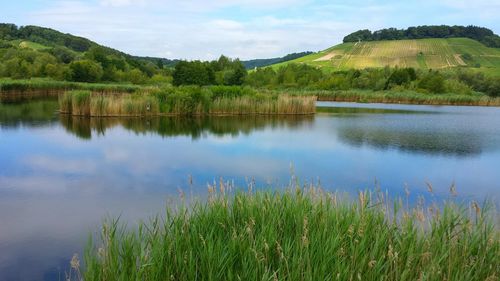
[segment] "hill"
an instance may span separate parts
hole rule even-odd
[[[258,59],[243,61],[242,62],[246,69],[253,69],[256,67],[262,67],[271,65],[296,59],[308,55],[312,54],[314,52],[307,51],[306,52],[294,53],[281,57],[265,59]]]
[[[125,82],[140,83],[164,71],[164,66],[168,66],[172,61],[164,59],[132,56],[123,52],[104,46],[85,38],[63,33],[53,29],[36,26],[25,26],[19,27],[13,24],[0,24],[0,76],[16,78],[49,77],[59,80],[66,80],[82,82],[96,82],[100,81],[115,82]]]
[[[392,40],[349,42],[337,45],[326,50],[283,63],[273,65],[275,68],[288,63],[303,63],[319,67],[328,71],[343,70],[354,68],[359,69],[374,67],[396,66],[401,67],[413,67],[419,69],[440,69],[454,67],[465,67],[479,69],[487,73],[500,74],[500,48],[490,48],[475,40],[468,38],[432,38],[428,39]]]

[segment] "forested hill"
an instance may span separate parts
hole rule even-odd
[[[101,53],[123,58],[130,64],[151,76],[152,71],[147,69],[146,65],[152,64],[160,68],[167,67],[174,67],[181,59],[171,59],[155,57],[150,57],[132,56],[120,51],[104,46],[85,38],[64,33],[48,28],[36,26],[23,26],[19,27],[14,24],[4,23],[0,25],[0,41],[4,49],[8,47],[30,47],[39,51],[44,50],[59,57],[65,57],[64,61],[67,63],[77,54],[85,53],[91,50],[99,49]],[[258,59],[242,61],[243,65],[248,69],[252,69],[256,67],[261,67],[288,61],[311,54],[313,52],[302,52],[298,53],[294,53],[281,57],[265,59]]]
[[[2,23],[0,27],[0,76],[16,78],[49,77],[59,80],[94,82],[103,81],[118,82],[122,81],[140,83],[164,71],[163,64],[167,64],[171,61],[152,58],[135,57],[120,51],[100,45],[88,39],[64,33],[48,28],[36,26],[25,26],[19,27],[13,24]]]
[[[440,25],[436,26],[424,26],[410,27],[406,29],[402,29],[390,28],[378,30],[373,32],[367,29],[357,31],[344,37],[343,42],[373,41],[392,40],[419,39],[438,38],[469,38],[480,42],[487,46],[487,47],[500,48],[500,36],[496,35],[493,31],[487,28],[469,25],[470,26],[455,26]]]

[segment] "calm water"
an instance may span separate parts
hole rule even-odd
[[[324,188],[350,192],[374,187],[376,180],[383,189],[394,195],[402,194],[405,182],[410,187],[412,194],[425,193],[427,181],[434,185],[437,197],[448,197],[448,187],[454,182],[463,198],[492,198],[500,196],[500,108],[418,106],[338,103],[321,103],[317,116],[288,118],[250,117],[116,119],[92,119],[57,116],[57,101],[41,100],[14,104],[0,104],[0,280],[62,280],[71,256],[81,250],[89,233],[95,230],[103,216],[119,216],[133,226],[136,221],[161,211],[168,199],[182,190],[202,196],[206,191],[206,184],[222,177],[244,187],[253,179],[262,186],[284,187],[290,180],[290,165],[302,182],[320,182]],[[195,179],[192,187],[188,183],[189,174]]]

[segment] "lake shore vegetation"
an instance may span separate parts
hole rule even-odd
[[[425,203],[422,198],[413,208],[406,199],[391,200],[382,192],[360,192],[357,200],[351,200],[340,194],[323,192],[319,187],[291,188],[281,192],[267,191],[231,191],[233,187],[222,180],[210,186],[208,198],[202,201],[186,202],[183,193],[179,205],[168,208],[165,213],[135,226],[127,227],[118,220],[106,220],[99,231],[89,241],[84,257],[84,268],[74,267],[73,271],[87,280],[333,280],[495,280],[500,276],[500,233],[494,225],[494,212],[474,201],[470,204],[449,202],[439,206],[434,203]]]
[[[316,97],[311,95],[305,96],[296,96],[276,94],[262,94],[250,88],[231,86],[215,86],[209,87],[186,86],[182,87],[170,87],[142,93],[126,94],[112,94],[94,93],[90,91],[69,91],[59,96],[60,113],[82,116],[105,117],[128,116],[186,115],[289,115],[314,114],[316,107]]]

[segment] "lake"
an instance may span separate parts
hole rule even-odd
[[[130,225],[158,213],[181,193],[202,198],[207,193],[207,182],[232,181],[244,190],[255,182],[256,187],[278,189],[286,187],[294,175],[304,184],[319,182],[324,189],[354,193],[360,189],[380,188],[394,197],[404,195],[404,187],[409,186],[412,200],[421,195],[438,200],[450,197],[449,188],[454,182],[459,194],[459,200],[473,200],[495,199],[500,193],[500,108],[336,103],[318,102],[318,113],[313,116],[275,117],[252,116],[236,117],[89,118],[58,116],[56,99],[36,99],[31,101],[0,104],[0,280],[63,280],[73,253],[81,254],[89,234],[95,231],[104,217],[119,217]],[[435,193],[428,195],[426,182],[432,184]]]

